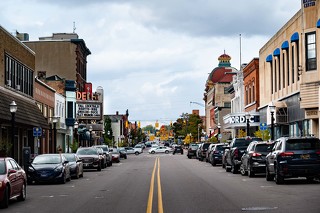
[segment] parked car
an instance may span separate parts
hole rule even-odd
[[[84,174],[83,167],[83,163],[81,159],[74,153],[63,153],[63,154],[69,163],[70,169],[70,173],[71,177],[73,177],[77,179],[80,177],[83,177],[83,172]]]
[[[107,156],[103,150],[102,148],[94,146],[94,148],[96,148],[100,157],[101,159],[102,157],[102,169],[107,167]]]
[[[120,158],[128,159],[127,158],[127,153],[125,148],[123,147],[119,147],[121,148],[118,148],[120,154]]]
[[[173,154],[178,153],[182,154],[183,156],[183,149],[181,145],[177,145],[179,146],[175,146],[175,148],[173,150]]]
[[[9,157],[1,157],[0,160],[0,207],[3,208],[8,208],[9,204],[9,200],[12,199],[16,198],[20,201],[24,201],[26,198],[26,191],[27,179],[25,171],[21,168],[15,160]]]
[[[97,147],[102,148],[103,152],[106,156],[107,164],[107,166],[112,166],[112,155],[110,151],[109,152],[109,148],[108,145],[96,145],[93,147]]]
[[[196,153],[198,149],[198,144],[195,144],[191,143],[193,144],[189,144],[189,146],[187,150],[187,156],[190,160],[192,157],[196,157]]]
[[[225,162],[225,168],[227,172],[230,171],[234,174],[238,173],[241,163],[241,158],[244,152],[247,148],[249,144],[253,141],[262,141],[262,139],[261,138],[251,137],[246,137],[244,138],[234,138],[231,142],[229,146],[225,151],[225,159],[224,164]]]
[[[159,147],[152,148],[149,150],[149,154],[162,153],[168,154],[168,153],[172,151],[172,149],[168,147],[164,146],[157,146]]]
[[[28,183],[34,183],[32,182],[38,183],[51,182],[58,182],[63,184],[71,180],[70,169],[69,163],[65,156],[61,154],[40,154],[42,155],[37,155],[33,160],[31,164],[29,165],[27,173],[27,179]]]
[[[249,177],[254,177],[256,173],[265,173],[266,169],[266,156],[269,152],[270,149],[272,149],[274,143],[272,143],[265,141],[260,142],[256,141],[254,141],[250,143],[245,152],[242,156],[241,158],[240,173],[243,175],[247,175],[247,173]]]
[[[209,162],[213,165],[211,166],[216,166],[216,164],[221,164],[222,162],[222,158],[224,151],[227,147],[227,144],[223,143],[217,143],[219,144],[214,144],[214,145],[211,150],[209,157]]]
[[[138,148],[128,147],[124,147],[126,150],[127,154],[133,154],[138,155],[142,153],[142,148]]]
[[[79,147],[76,153],[83,162],[83,168],[86,169],[97,169],[97,171],[101,171],[102,167],[102,158],[99,154],[98,150],[96,148],[92,147]]]
[[[202,161],[206,158],[206,153],[211,143],[205,142],[207,143],[203,143],[201,146],[200,148],[199,146],[198,152],[198,156],[199,154],[198,158],[201,162]]]
[[[118,163],[120,163],[120,154],[119,150],[115,147],[111,148],[110,147],[110,151],[112,155],[112,161]]]
[[[211,143],[208,148],[205,155],[205,160],[206,162],[210,162],[211,163],[209,160],[209,157],[211,153],[212,149],[213,148],[215,144],[213,143]]]
[[[320,142],[318,138],[310,137],[282,137],[276,140],[272,150],[266,157],[266,180],[270,181],[274,179],[277,184],[282,184],[286,178],[306,177],[308,181],[312,181],[315,177],[320,179]]]
[[[143,149],[145,148],[145,145],[143,143],[139,143],[135,145],[134,148],[141,148],[142,150],[143,153]]]

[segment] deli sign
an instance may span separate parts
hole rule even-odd
[[[76,114],[77,118],[84,119],[101,119],[102,112],[101,103],[93,103],[88,102],[84,103],[77,103],[76,106],[77,104],[76,110]]]

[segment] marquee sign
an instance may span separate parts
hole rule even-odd
[[[87,103],[78,103],[77,101],[76,108],[76,115],[78,119],[101,119],[102,113],[101,103],[85,102]]]

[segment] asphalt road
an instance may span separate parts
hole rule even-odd
[[[267,182],[263,176],[251,178],[237,174],[228,173],[219,166],[213,167],[208,163],[199,161],[195,159],[188,159],[186,155],[158,154],[153,155],[146,152],[138,156],[130,155],[127,159],[113,165],[99,172],[94,170],[85,172],[84,177],[77,180],[72,180],[65,184],[27,185],[27,198],[25,202],[11,201],[8,209],[1,209],[0,212],[21,213],[37,213],[50,212],[69,213],[73,212],[90,213],[110,212],[129,213],[155,212],[178,213],[197,212],[195,213],[210,212],[225,213],[241,212],[302,213],[320,213],[319,199],[320,191],[320,182],[308,183],[302,179],[289,180],[283,185],[277,185],[273,182]]]

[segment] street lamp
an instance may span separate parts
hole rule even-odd
[[[52,122],[54,126],[54,135],[53,148],[54,146],[53,152],[56,153],[57,147],[57,133],[56,124],[58,121],[58,117],[53,116],[55,117],[52,118]]]
[[[250,117],[250,115],[248,112],[245,114],[246,120],[246,126],[247,132],[247,136],[250,136],[250,125],[249,121]]]
[[[271,101],[271,105],[269,105],[269,107],[271,115],[271,139],[273,142],[274,138],[274,119],[275,121],[274,117],[275,107]]]
[[[200,142],[200,135],[199,131],[200,131],[201,124],[198,124],[198,142]]]
[[[14,137],[15,121],[15,114],[17,110],[17,103],[16,105],[15,101],[12,101],[10,105],[11,118],[11,138],[12,148],[11,153],[13,158],[14,156],[14,145],[15,145],[14,141]]]
[[[218,140],[220,144],[220,134],[221,124],[219,122],[217,126],[218,128]]]
[[[92,126],[89,127],[90,137],[89,146],[92,146],[92,143],[91,145],[92,141],[92,130],[93,130]]]
[[[78,131],[79,123],[76,121],[75,120],[74,126],[75,132],[77,135],[77,140],[78,146],[80,146],[79,135]]]

